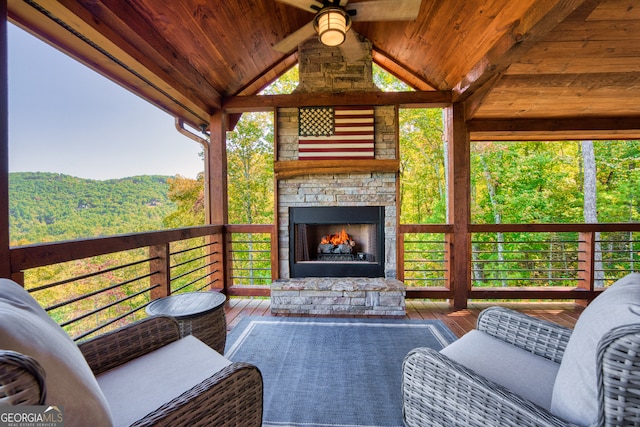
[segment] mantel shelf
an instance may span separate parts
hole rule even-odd
[[[316,174],[357,173],[384,172],[398,172],[400,163],[395,159],[364,159],[360,160],[306,160],[276,161],[274,164],[274,171],[276,179],[284,179],[303,175]]]

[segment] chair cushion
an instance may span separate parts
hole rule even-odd
[[[21,286],[8,279],[0,279],[0,348],[11,350],[33,357],[42,365],[46,373],[46,381],[47,393],[46,404],[62,407],[65,426],[85,427],[89,421],[92,426],[112,426],[110,412],[105,398],[91,370],[77,346],[67,334]]]
[[[554,387],[551,408],[552,413],[576,424],[586,426],[596,422],[598,415],[596,364],[597,347],[602,337],[614,327],[640,323],[640,273],[632,273],[617,281],[590,303],[579,317],[564,354]]]
[[[230,364],[231,362],[193,336],[187,336],[143,356],[98,375],[97,379],[111,407],[115,426],[127,426],[144,417],[164,404],[179,396]]]
[[[550,406],[553,387],[559,364],[533,354],[516,346],[477,330],[472,330],[456,341],[443,349],[441,353],[490,380],[507,388],[516,394],[548,410]]]

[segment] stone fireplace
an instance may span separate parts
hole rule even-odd
[[[315,160],[300,161],[298,147],[299,117],[297,108],[278,108],[277,113],[277,139],[276,164],[299,164],[310,165],[310,171],[279,177],[276,172],[280,279],[271,285],[272,311],[276,313],[343,314],[381,314],[404,315],[404,285],[396,279],[397,170],[391,171],[349,169],[349,161],[330,161],[340,165],[340,172],[333,172],[330,167],[318,173],[313,167]],[[368,40],[362,40],[368,54],[361,60],[349,63],[345,61],[339,49],[324,46],[315,39],[311,39],[299,47],[299,66],[300,82],[296,91],[310,93],[330,92],[335,93],[376,91],[372,76],[371,44]],[[397,160],[397,137],[396,110],[394,106],[374,106],[374,145],[372,162]],[[351,238],[351,252],[345,247],[326,248],[326,257],[318,255],[319,238],[342,232],[343,226]],[[315,211],[316,218],[300,221],[299,216]],[[349,213],[349,209],[361,209],[362,213]]]

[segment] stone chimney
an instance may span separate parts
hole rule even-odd
[[[288,178],[278,179],[278,193],[277,206],[279,218],[278,231],[279,239],[280,279],[290,278],[289,263],[289,207],[338,206],[385,206],[385,278],[396,278],[396,225],[397,211],[396,188],[396,174],[391,172],[371,172],[346,173],[310,173]],[[299,47],[299,85],[294,93],[333,93],[379,91],[373,82],[371,42],[358,36],[361,43],[358,56],[351,51],[346,56],[339,47],[326,47],[313,37]],[[294,162],[298,160],[298,108],[287,107],[277,109],[277,160],[283,162]],[[375,106],[375,160],[396,159],[396,114],[394,106]],[[362,56],[356,60],[346,61],[345,56],[351,58]]]
[[[293,93],[319,93],[323,92],[338,93],[354,91],[375,91],[379,90],[373,82],[372,73],[372,46],[371,42],[355,33],[359,41],[359,47],[346,43],[339,47],[329,47],[324,45],[314,36],[299,46],[299,86]],[[365,54],[360,59],[348,61],[349,56],[358,56]],[[357,53],[344,55],[346,49],[353,51],[354,47]]]

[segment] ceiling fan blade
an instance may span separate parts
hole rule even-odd
[[[316,34],[313,24],[313,22],[310,22],[305,25],[276,44],[272,47],[276,50],[283,53],[288,53],[295,49],[298,45],[306,40],[312,36]]]
[[[322,1],[310,0],[275,0],[281,3],[289,4],[290,5],[312,13],[316,13],[319,9],[323,7]],[[314,9],[313,5],[318,9]]]
[[[363,44],[360,40],[358,33],[352,29],[347,32],[345,40],[339,47],[341,51],[343,56],[347,63],[353,63],[365,57],[368,53]]]
[[[355,21],[397,21],[414,20],[418,15],[422,0],[378,0],[358,3],[351,3],[347,10],[356,10],[357,13],[351,18]]]

